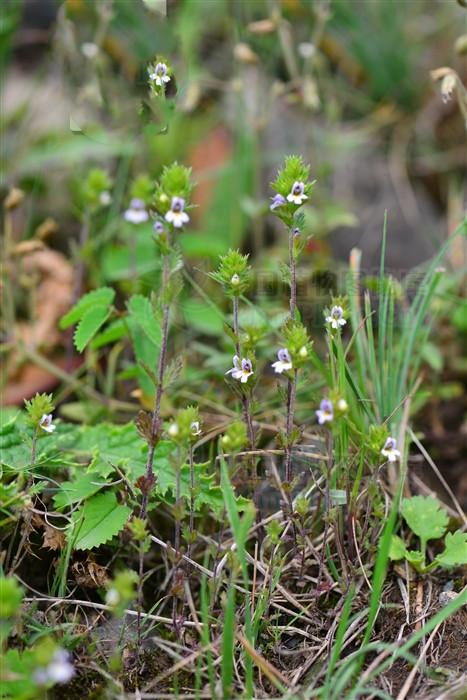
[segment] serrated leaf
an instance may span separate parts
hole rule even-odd
[[[399,536],[393,534],[391,541],[389,552],[389,558],[393,561],[397,561],[401,559],[405,558],[407,551],[405,545],[403,541]]]
[[[131,317],[137,324],[151,342],[159,349],[161,340],[161,330],[160,325],[155,316],[150,300],[146,297],[142,295],[133,295],[129,300],[127,304],[128,311]]]
[[[115,291],[108,287],[101,287],[83,296],[74,307],[63,316],[59,322],[59,326],[61,329],[65,329],[81,320],[87,311],[97,305],[102,306],[111,306],[115,296]]]
[[[109,323],[107,327],[92,340],[91,347],[93,349],[97,349],[111,343],[118,341],[128,333],[128,328],[124,319],[120,318]]]
[[[97,547],[107,542],[119,533],[126,523],[131,513],[131,509],[118,503],[115,495],[111,490],[107,492],[95,495],[85,502],[83,506],[79,509],[75,517],[75,525],[71,533],[74,544],[74,549],[87,550]]]
[[[56,508],[61,508],[86,499],[93,495],[106,485],[102,476],[98,471],[92,472],[83,472],[79,473],[74,480],[61,483],[60,490],[53,498]]]
[[[108,318],[110,314],[110,310],[109,306],[99,305],[88,309],[84,314],[79,323],[74,334],[74,342],[76,349],[81,353],[93,337]]]
[[[448,568],[456,566],[467,565],[467,533],[462,533],[459,529],[456,532],[447,534],[445,540],[445,549],[436,558],[437,563],[444,568]]]
[[[403,500],[401,511],[402,515],[411,529],[419,538],[425,542],[429,540],[441,538],[444,534],[448,525],[448,515],[440,506],[439,502],[434,498],[431,497],[416,496]]]

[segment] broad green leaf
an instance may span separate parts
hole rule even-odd
[[[99,329],[105,322],[108,318],[110,314],[110,308],[105,305],[97,305],[87,310],[81,318],[74,334],[74,342],[75,346],[79,352],[82,352]]]
[[[439,502],[434,498],[431,497],[416,496],[403,500],[401,511],[402,515],[411,529],[419,538],[425,542],[429,540],[441,538],[446,530],[448,523],[448,515],[440,506]]]
[[[407,550],[403,541],[399,536],[393,534],[391,541],[390,549],[389,552],[389,556],[392,561],[397,561],[404,558],[406,555]]]
[[[61,329],[65,329],[79,321],[87,311],[97,305],[100,306],[110,306],[114,299],[115,295],[115,291],[108,287],[103,287],[90,292],[83,296],[73,308],[64,315],[60,321],[59,325]]]
[[[160,322],[156,319],[153,308],[149,299],[142,295],[133,295],[129,300],[127,304],[129,314],[136,322],[156,348],[160,348],[161,338],[161,331]]]
[[[115,495],[111,490],[107,492],[95,495],[85,502],[76,514],[74,525],[70,532],[74,548],[80,550],[89,550],[107,542],[119,533],[126,523],[131,513],[131,509],[118,503]]]
[[[211,336],[218,336],[222,334],[223,328],[223,314],[214,307],[204,302],[193,299],[188,299],[182,303],[182,309],[183,315],[187,324],[199,332]]]
[[[462,533],[459,529],[456,532],[447,534],[445,540],[445,550],[437,556],[435,561],[436,561],[444,568],[467,565],[467,533]]]
[[[60,485],[60,489],[53,499],[56,507],[61,508],[81,500],[85,500],[99,491],[102,487],[106,485],[100,473],[95,471],[80,472],[73,481],[64,482]]]

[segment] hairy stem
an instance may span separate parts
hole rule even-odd
[[[152,416],[150,438],[146,466],[146,483],[150,486],[154,481],[154,471],[153,466],[155,449],[161,422],[160,411],[163,392],[163,383],[167,357],[168,334],[169,328],[169,317],[170,307],[168,303],[164,303],[162,309],[163,313],[161,345],[157,370],[157,384],[154,402],[154,410]],[[169,256],[165,254],[163,266],[162,295],[166,290],[169,274]],[[140,515],[142,519],[146,518],[149,495],[150,488],[146,488],[143,493]]]
[[[154,457],[161,420],[160,415],[161,402],[163,391],[163,382],[166,365],[170,306],[165,301],[162,307],[163,315],[161,345],[157,370],[157,384],[154,402],[154,408],[151,423],[151,429],[148,444],[148,452],[146,466],[145,485],[142,491],[142,498],[140,512],[140,518],[146,521],[149,496],[155,480],[154,473]],[[139,574],[137,590],[138,611],[137,624],[137,665],[139,666],[141,643],[141,616],[143,604],[144,543],[141,543],[138,554],[139,568]],[[170,261],[169,254],[164,254],[161,293],[164,299],[170,272]]]
[[[191,552],[193,540],[194,526],[195,493],[195,474],[194,463],[193,446],[190,442],[189,453],[189,459],[190,481],[190,502],[189,525],[189,532],[190,538],[187,550],[187,554],[191,559]]]
[[[175,560],[173,576],[174,588],[178,589],[178,577],[180,561],[181,533],[181,521],[182,515],[181,510],[182,506],[181,491],[181,455],[180,448],[178,445],[176,456],[176,482],[175,505],[175,534],[174,538]],[[178,604],[178,592],[176,589],[173,598],[173,620],[174,632],[178,637],[178,622],[177,618]]]
[[[293,379],[288,379],[287,388],[287,405],[286,434],[287,438],[285,466],[285,479],[287,483],[291,482],[293,477],[292,468],[292,436],[294,417],[297,379],[297,370],[294,368]],[[291,321],[295,320],[297,302],[296,301],[297,294],[296,291],[296,261],[294,253],[294,229],[291,229],[289,235],[289,258],[290,280],[290,317]]]
[[[243,417],[246,427],[250,445],[250,449],[254,450],[255,444],[255,437],[252,419],[250,409],[250,402],[247,395],[243,393],[242,398]],[[235,341],[235,351],[237,356],[241,359],[240,352],[240,340],[238,314],[238,296],[233,296],[233,318]]]

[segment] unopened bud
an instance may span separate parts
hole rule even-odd
[[[14,187],[10,189],[10,190],[7,196],[4,201],[4,205],[7,210],[12,210],[20,206],[25,196],[23,191],[18,188]]]

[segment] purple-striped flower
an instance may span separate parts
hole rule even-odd
[[[397,448],[397,444],[396,440],[392,437],[388,437],[381,451],[382,455],[387,458],[388,461],[393,462],[400,458],[400,452]]]
[[[229,373],[235,379],[240,380],[241,383],[246,383],[251,375],[254,373],[252,368],[252,364],[250,360],[246,358],[243,358],[240,363],[240,359],[236,354],[233,358],[233,367],[225,373],[228,375]]]
[[[166,83],[170,82],[170,76],[166,73],[168,73],[168,69],[166,63],[158,62],[154,69],[150,69],[149,74],[149,78],[155,81],[156,85],[162,87]]]
[[[52,433],[55,431],[56,427],[52,422],[53,418],[52,414],[43,414],[39,422],[39,427],[43,429],[45,432]]]
[[[346,325],[346,321],[344,317],[343,318],[344,313],[342,307],[336,305],[332,307],[329,317],[328,315],[326,318],[326,322],[330,324],[333,329],[337,329],[342,326]]]
[[[175,228],[180,228],[189,221],[189,216],[184,210],[185,204],[185,200],[180,197],[172,197],[171,207],[169,211],[166,213],[165,218],[167,222],[172,223]]]
[[[331,401],[327,399],[323,399],[320,403],[320,408],[315,411],[319,424],[322,425],[333,420],[334,417],[333,406]]]
[[[272,202],[270,206],[270,210],[273,211],[278,208],[283,206],[287,203],[285,198],[280,194],[276,194],[272,199]]]
[[[158,221],[158,220],[154,222],[153,226],[153,230],[158,234],[162,234],[164,231],[164,226],[161,221]]]
[[[301,205],[308,197],[305,193],[305,187],[304,183],[300,181],[296,181],[293,185],[291,191],[287,196],[287,200],[297,205]]]
[[[278,360],[271,365],[276,373],[281,374],[285,371],[292,369],[292,361],[289,353],[286,348],[283,348],[278,351]]]

